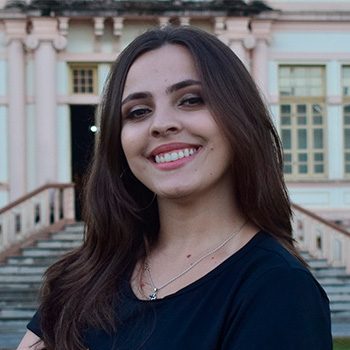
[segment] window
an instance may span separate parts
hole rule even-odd
[[[79,65],[72,65],[71,68],[71,72],[72,82],[71,80],[72,92],[74,94],[97,94],[97,66]]]
[[[350,66],[344,66],[343,69],[343,99],[344,103],[343,110],[344,137],[344,171],[346,176],[349,177],[350,175]]]
[[[326,126],[324,98],[324,67],[302,66],[281,66],[279,73],[280,109],[280,124],[281,128],[280,133],[284,151],[284,172],[287,179],[320,178],[325,177],[326,170],[325,157],[325,132]]]

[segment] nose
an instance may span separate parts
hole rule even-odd
[[[161,111],[156,111],[153,115],[152,119],[152,123],[150,127],[150,132],[151,136],[158,138],[168,136],[173,134],[177,134],[182,128],[180,120],[176,117],[176,113],[172,113],[169,109]]]

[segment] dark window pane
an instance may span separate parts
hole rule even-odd
[[[314,156],[314,160],[317,161],[323,161],[323,153],[315,153]]]
[[[307,124],[307,120],[306,116],[299,116],[297,119],[297,124],[300,125],[305,125]]]
[[[300,175],[301,174],[307,174],[307,170],[308,168],[306,164],[300,164],[298,167]]]
[[[314,132],[314,148],[318,149],[322,149],[323,147],[323,130],[321,129],[314,129],[313,134]]]
[[[314,167],[314,172],[318,174],[322,173],[324,172],[324,168],[323,164],[315,164]]]
[[[306,114],[306,109],[307,111],[306,105],[302,104],[304,105],[297,105],[297,113],[300,114]]]
[[[344,139],[345,148],[350,149],[350,129],[345,129],[344,131],[344,135],[345,141]]]
[[[290,114],[291,112],[291,106],[289,105],[281,105],[281,113],[284,114]]]
[[[283,147],[286,149],[291,149],[291,131],[289,130],[282,130],[282,139]]]
[[[322,116],[313,116],[313,124],[316,125],[322,125],[323,120]]]
[[[304,129],[299,129],[298,132],[298,148],[301,149],[306,149],[307,147],[307,131]]]
[[[285,164],[284,167],[284,173],[287,174],[291,174],[292,172],[292,166],[288,164]]]
[[[298,154],[298,160],[299,162],[303,162],[307,161],[307,154],[305,153],[302,153]]]

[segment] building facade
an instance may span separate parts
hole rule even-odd
[[[61,182],[76,182],[78,186],[93,150],[99,122],[94,115],[110,67],[120,51],[136,36],[151,27],[170,23],[196,26],[215,34],[237,54],[255,79],[270,110],[284,146],[285,176],[292,201],[338,223],[350,226],[350,1],[283,1],[247,2],[231,0],[173,1],[169,0],[139,1],[98,0],[94,1],[49,1],[0,1],[0,207],[46,183]]]

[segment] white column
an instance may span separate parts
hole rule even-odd
[[[242,40],[235,40],[231,40],[231,41],[229,45],[232,50],[238,57],[246,67],[248,70],[248,66],[249,64],[247,55],[246,50],[243,44]]]
[[[338,180],[343,178],[344,170],[344,160],[343,137],[343,113],[342,108],[341,75],[341,66],[338,61],[333,60],[327,64],[326,71],[327,93],[327,107],[326,111],[327,115],[327,141],[328,171],[329,179],[334,180]]]
[[[259,88],[261,93],[265,96],[266,100],[268,97],[268,45],[266,39],[258,39],[255,47],[253,52],[252,67],[252,74],[255,81]]]
[[[56,71],[56,53],[51,41],[41,41],[34,55],[35,59],[35,97],[37,138],[36,143],[37,165],[37,187],[49,182],[53,182],[57,180],[56,130]]]
[[[23,45],[21,39],[13,39],[9,42],[8,49],[8,90],[8,113],[9,147],[9,186],[10,202],[25,194],[26,190],[26,129],[25,106],[25,81],[24,54]]]

